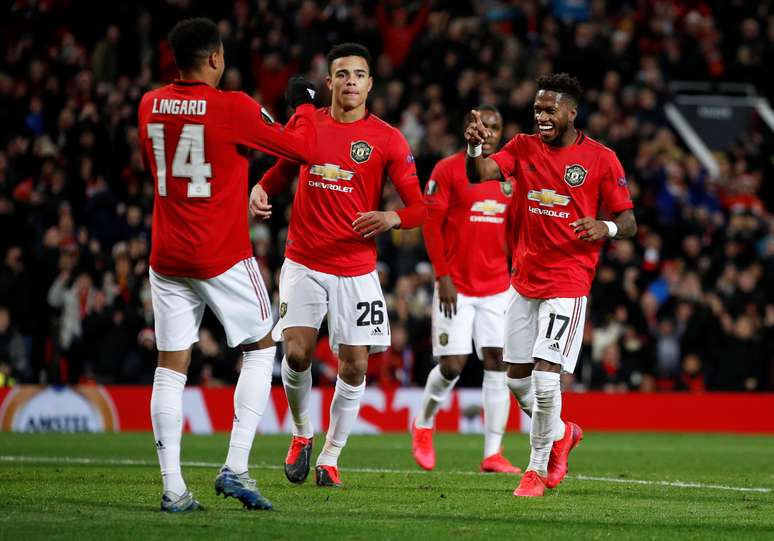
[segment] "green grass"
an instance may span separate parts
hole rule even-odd
[[[482,444],[481,436],[436,435],[438,466],[436,473],[418,472],[410,455],[408,435],[352,436],[340,459],[344,489],[321,489],[309,481],[300,487],[288,484],[280,468],[288,442],[287,436],[258,436],[252,456],[252,475],[277,508],[271,512],[246,512],[236,500],[215,497],[212,485],[218,464],[225,458],[227,436],[184,436],[183,461],[213,463],[183,466],[187,483],[208,511],[176,517],[157,512],[161,483],[151,434],[111,434],[81,435],[0,433],[0,454],[4,457],[80,457],[98,460],[93,464],[33,461],[19,463],[0,458],[0,539],[62,538],[93,539],[246,538],[257,539],[426,539],[687,539],[774,539],[774,438],[726,435],[628,434],[589,433],[571,456],[571,473],[562,485],[542,499],[516,499],[511,494],[519,478],[505,475],[476,475]],[[767,489],[768,493],[630,483],[631,480],[683,482]],[[507,435],[506,455],[523,467],[528,455],[528,441],[525,435]],[[626,483],[580,479],[573,475],[619,479]],[[123,458],[140,461],[138,465],[122,465],[105,463]]]

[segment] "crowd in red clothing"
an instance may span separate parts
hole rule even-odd
[[[17,0],[3,9],[0,68],[0,317],[0,356],[0,372],[22,382],[58,381],[149,382],[155,365],[147,260],[153,184],[142,166],[137,144],[136,111],[141,94],[177,75],[164,35],[179,18],[204,14],[219,23],[228,63],[222,87],[245,90],[280,119],[287,117],[282,91],[291,74],[303,72],[321,87],[326,74],[325,53],[335,43],[354,40],[368,46],[374,58],[370,111],[401,129],[412,147],[422,184],[437,161],[461,148],[463,115],[481,102],[496,105],[504,116],[506,138],[531,129],[535,78],[551,71],[570,71],[587,87],[577,125],[616,151],[626,171],[641,231],[634,242],[616,242],[605,249],[593,287],[585,343],[574,384],[603,389],[761,390],[774,388],[774,185],[763,181],[773,175],[771,133],[750,132],[730,151],[717,155],[721,174],[711,177],[681,143],[663,115],[669,81],[737,81],[752,84],[760,94],[774,99],[774,82],[765,69],[774,63],[774,14],[769,3],[678,0],[554,2],[494,0],[490,2],[261,0],[256,2],[94,2],[76,10],[67,2]],[[432,363],[429,339],[429,309],[433,283],[420,231],[397,231],[379,237],[380,270],[392,319],[393,349],[372,363],[369,379],[387,384],[421,384]],[[239,354],[226,348],[217,322],[207,315],[193,359],[191,383],[235,382]],[[275,295],[289,216],[289,196],[279,196],[270,222],[252,226],[253,249]],[[250,175],[255,181],[272,164],[271,159],[255,154]],[[480,364],[469,363],[462,384],[480,383]],[[383,197],[388,208],[399,204],[397,194],[388,187]],[[326,362],[320,361],[318,375],[325,380]]]

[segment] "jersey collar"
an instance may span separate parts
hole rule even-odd
[[[195,80],[191,80],[175,79],[173,82],[174,85],[183,86],[188,86],[205,85],[206,87],[206,83],[202,81]]]

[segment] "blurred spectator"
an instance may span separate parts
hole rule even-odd
[[[574,383],[579,389],[773,390],[774,380],[774,186],[765,180],[774,175],[774,138],[757,126],[729,151],[716,154],[721,174],[712,178],[670,128],[663,111],[671,80],[747,82],[774,101],[774,80],[766,71],[774,59],[774,12],[770,3],[644,2],[437,2],[429,0],[233,2],[202,5],[190,2],[138,3],[121,0],[78,11],[67,3],[12,3],[1,23],[5,48],[0,60],[0,246],[0,305],[7,308],[9,323],[2,335],[16,360],[0,362],[6,381],[83,381],[148,383],[155,364],[153,317],[147,274],[154,185],[144,169],[137,140],[136,111],[141,94],[177,76],[165,35],[176,19],[204,14],[219,22],[228,64],[221,87],[248,92],[281,121],[287,118],[283,94],[287,79],[299,71],[319,83],[321,105],[327,98],[325,53],[335,42],[358,41],[368,46],[374,59],[370,110],[402,130],[410,144],[423,185],[436,161],[462,147],[461,123],[468,109],[487,102],[502,109],[507,137],[533,130],[532,105],[538,75],[566,69],[579,77],[587,90],[576,122],[587,134],[614,149],[624,165],[640,228],[637,239],[606,245],[592,292],[584,348]],[[432,364],[429,334],[434,281],[419,231],[396,230],[378,237],[379,271],[393,326],[393,346],[374,363],[371,380],[392,384],[422,384]],[[214,384],[235,381],[239,354],[228,348],[209,312],[194,354],[188,381]],[[293,193],[274,198],[272,219],[254,226],[251,235],[255,256],[274,299]],[[337,361],[322,335],[316,356],[316,379],[326,383]],[[249,177],[258,179],[272,161],[255,153]],[[480,384],[480,363],[470,363],[461,383]],[[385,182],[383,206],[388,209],[400,204],[392,185]]]
[[[17,382],[31,382],[32,370],[22,338],[18,331],[13,327],[9,310],[4,306],[0,306],[0,368],[1,376],[0,386],[10,386]]]

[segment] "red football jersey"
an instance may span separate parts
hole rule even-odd
[[[224,92],[197,81],[176,81],[171,84],[144,94],[139,107],[139,136],[144,160],[154,176],[155,188],[150,265],[159,274],[205,279],[221,274],[239,261],[252,255],[248,227],[248,160],[245,146],[293,160],[308,161],[316,144],[313,105],[299,106],[295,120],[296,130],[285,130],[274,122],[258,103],[242,92]]]
[[[586,216],[597,217],[603,204],[607,212],[614,214],[633,208],[623,168],[613,151],[580,132],[576,142],[567,147],[557,148],[544,144],[537,135],[518,134],[491,158],[497,162],[504,177],[512,176],[518,178],[514,196],[522,222],[518,230],[513,259],[515,271],[511,283],[519,293],[530,298],[578,297],[588,295],[594,275],[603,241],[592,243],[579,240],[569,223]]]
[[[400,132],[369,112],[363,119],[350,123],[342,123],[333,119],[327,107],[317,111],[317,148],[311,164],[300,166],[281,160],[266,173],[260,182],[269,195],[274,195],[298,173],[298,185],[293,204],[285,255],[292,260],[317,271],[340,276],[356,276],[369,273],[376,269],[376,247],[374,238],[365,239],[353,230],[352,223],[360,213],[379,209],[384,179],[389,177],[407,207],[396,211],[402,217],[402,228],[418,227],[424,219],[424,213],[414,160],[407,142]],[[422,216],[418,221],[413,207],[419,207]]]
[[[503,182],[490,180],[475,184],[468,181],[465,169],[465,153],[461,152],[440,160],[434,168],[425,189],[425,203],[428,208],[428,218],[424,228],[426,247],[437,277],[449,274],[458,292],[470,296],[490,296],[505,291],[509,287],[508,252],[506,244],[506,220],[508,207],[512,199],[513,187],[510,180]]]

